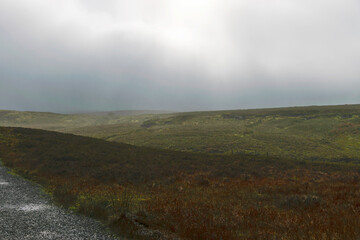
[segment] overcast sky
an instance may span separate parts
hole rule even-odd
[[[0,0],[0,109],[64,112],[137,109],[150,109],[183,111],[305,105],[360,103],[360,0],[130,0]]]

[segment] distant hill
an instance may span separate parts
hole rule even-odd
[[[134,145],[193,152],[214,153],[230,155],[237,154],[246,154],[283,157],[297,159],[320,161],[335,161],[360,162],[360,105],[340,105],[338,106],[318,106],[260,109],[214,111],[136,115],[144,112],[126,112],[83,114],[74,114],[70,115],[46,113],[16,112],[0,111],[0,126],[18,126],[51,130],[104,139],[110,141],[128,143]]]
[[[155,115],[164,114],[169,112],[163,111],[137,110],[116,111],[106,112],[80,113],[74,114],[62,114],[46,112],[17,111],[16,111],[0,110],[0,126],[18,127],[22,127],[42,129],[68,132],[70,129],[89,126],[94,126],[116,124],[126,121],[131,121],[132,117],[135,116],[139,119],[148,119]]]
[[[360,162],[360,105],[344,105],[342,106],[321,106],[282,108],[201,112],[178,113],[138,119],[134,118],[117,124],[90,126],[73,129],[69,131],[75,134],[101,138],[110,141],[122,142],[136,145],[194,152],[217,153],[230,155],[243,153],[247,154],[283,157],[294,159],[299,159],[319,161],[333,161]]]
[[[144,115],[163,114],[174,113],[173,111],[169,111],[153,110],[123,110],[119,111],[106,111],[92,112],[76,113],[79,114],[83,114],[93,116],[129,116]]]

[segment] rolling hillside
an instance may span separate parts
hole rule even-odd
[[[112,141],[123,142],[143,146],[147,146],[186,151],[229,154],[237,154],[242,153],[260,155],[268,155],[298,159],[342,161],[354,161],[359,162],[360,156],[360,105],[349,105],[345,106],[307,107],[269,109],[207,112],[181,113],[165,117],[136,122],[128,122],[120,124],[103,126],[92,126],[71,130],[76,134],[90,136]]]
[[[97,126],[126,123],[130,122],[145,121],[154,117],[153,115],[164,114],[169,112],[155,111],[124,111],[102,112],[71,114],[61,114],[46,112],[30,112],[28,111],[24,112],[20,111],[0,110],[0,126],[13,127],[24,127],[57,131],[66,132],[80,127]]]
[[[360,162],[360,105],[344,105],[340,106],[302,107],[286,108],[200,112],[121,116],[108,114],[96,115],[61,115],[46,113],[26,113],[20,112],[0,113],[0,126],[19,126],[52,130],[71,133],[98,138],[110,141],[121,142],[134,145],[193,152],[216,153],[231,155],[236,154],[246,154],[283,157],[294,159],[321,161],[337,161]]]

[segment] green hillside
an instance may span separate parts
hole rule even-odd
[[[270,109],[228,111],[181,113],[147,120],[142,119],[136,122],[127,121],[119,124],[102,126],[92,126],[70,130],[72,133],[100,138],[107,140],[128,143],[141,146],[147,146],[186,151],[228,154],[243,154],[268,155],[298,159],[342,161],[359,161],[360,157],[360,105],[348,105],[344,106],[308,107]]]
[[[322,161],[334,161],[359,162],[360,156],[360,105],[343,105],[339,106],[320,106],[264,109],[199,112],[122,116],[108,114],[98,115],[62,115],[39,113],[31,113],[15,112],[8,114],[3,114],[0,118],[0,125],[32,127],[71,133],[140,146],[195,152],[227,154],[246,154],[283,157],[295,159]],[[14,121],[8,118],[12,115],[19,115]]]
[[[13,127],[24,127],[33,128],[66,132],[76,128],[90,126],[96,126],[127,123],[130,122],[145,121],[152,118],[154,115],[163,114],[167,112],[155,111],[124,111],[102,112],[75,114],[61,114],[45,112],[27,112],[18,111],[0,110],[0,126]]]

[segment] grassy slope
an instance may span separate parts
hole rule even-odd
[[[184,113],[165,115],[155,115],[147,118],[129,119],[117,124],[90,126],[79,128],[74,128],[69,131],[75,134],[84,135],[112,141],[128,143],[141,146],[160,147],[160,148],[196,152],[233,154],[242,153],[268,155],[298,159],[328,160],[335,161],[360,161],[360,105],[346,105],[344,106],[304,107],[290,108],[247,110],[204,112]]]
[[[116,113],[66,115],[47,113],[0,111],[0,126],[17,126],[43,129],[71,133],[98,138],[110,141],[121,142],[134,145],[194,152],[232,154],[252,154],[268,156],[268,155],[295,159],[316,160],[345,161],[360,162],[360,105],[345,105],[341,106],[305,107],[287,108],[202,112],[134,115],[127,115]]]
[[[246,172],[250,172],[265,164],[282,168],[292,168],[297,165],[292,162],[274,158],[254,157],[249,155],[233,156],[211,155],[200,153],[191,153],[134,146],[121,143],[109,142],[98,139],[35,129],[19,128],[8,128],[0,127],[1,154],[14,154],[21,153],[20,157],[7,162],[8,166],[27,170],[23,174],[30,174],[34,175],[38,173],[53,176],[89,178],[96,179],[106,182],[116,182],[120,184],[149,183],[156,181],[171,181],[176,175],[189,174],[200,171],[207,172],[210,177],[233,176],[240,176]],[[6,146],[11,146],[8,150]]]
[[[60,114],[45,112],[25,112],[4,110],[0,110],[0,126],[15,127],[24,127],[58,131],[63,132],[70,131],[75,128],[91,126],[96,126],[117,124],[130,123],[141,121],[146,121],[161,113],[158,111],[125,111],[105,112],[101,112],[77,114]]]
[[[139,147],[96,139],[40,130],[17,128],[0,128],[0,157],[6,165],[13,168],[18,173],[36,180],[44,185],[60,203],[82,213],[108,221],[117,230],[132,237],[139,227],[135,222],[147,229],[156,229],[190,239],[284,239],[357,239],[360,235],[360,218],[359,192],[360,166],[355,164],[316,163],[303,161],[291,161],[269,157],[242,155],[231,156],[199,154]]]

